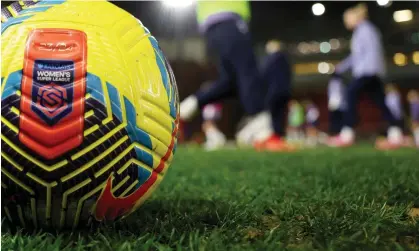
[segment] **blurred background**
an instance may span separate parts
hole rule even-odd
[[[252,13],[250,27],[253,38],[255,52],[259,58],[263,58],[265,43],[271,39],[278,39],[285,43],[294,67],[293,96],[299,99],[309,98],[315,102],[321,111],[319,128],[327,131],[327,84],[336,64],[349,54],[351,33],[344,28],[342,17],[343,11],[359,2],[313,2],[297,1],[289,2],[277,1],[267,2],[255,1],[251,3]],[[213,56],[207,49],[204,41],[198,32],[194,0],[171,0],[169,1],[118,1],[113,3],[139,18],[158,40],[175,73],[181,100],[198,89],[204,81],[216,79],[217,75]],[[419,1],[404,2],[383,0],[367,2],[371,21],[376,24],[382,33],[385,47],[388,72],[386,82],[397,84],[404,98],[407,91],[412,88],[419,89]],[[357,129],[360,135],[370,135],[383,128],[380,111],[363,96],[360,103],[360,118],[363,122]],[[237,125],[231,121],[238,121],[243,114],[236,100],[226,100],[224,104],[223,118],[220,122],[220,128],[231,138],[234,134]],[[189,125],[190,134],[185,138],[199,140],[201,120],[198,118]]]

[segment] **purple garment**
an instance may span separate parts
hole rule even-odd
[[[199,30],[201,33],[205,33],[211,26],[221,22],[233,20],[239,20],[241,19],[239,15],[235,13],[231,12],[221,12],[210,15],[204,22],[202,22],[199,26]]]
[[[346,109],[346,98],[345,91],[346,89],[342,79],[338,78],[333,78],[329,81],[328,90],[328,97],[329,101],[333,96],[333,98],[341,100],[339,108],[336,110],[342,111]]]
[[[306,120],[308,124],[315,124],[319,117],[320,116],[318,108],[315,105],[311,104],[309,106],[308,104],[306,115]]]
[[[410,106],[412,121],[417,122],[419,122],[419,101],[417,101],[412,103],[411,102]]]
[[[369,21],[365,20],[357,26],[353,33],[351,43],[351,53],[349,56],[336,66],[336,73],[341,74],[352,68],[352,73],[353,77],[358,78],[365,76],[373,76],[375,75],[381,78],[384,78],[386,74],[385,58],[382,43],[381,35],[378,29]]]
[[[385,102],[387,106],[392,114],[396,119],[401,120],[403,117],[402,105],[401,103],[400,96],[398,93],[394,92],[391,92],[387,94],[385,98]]]

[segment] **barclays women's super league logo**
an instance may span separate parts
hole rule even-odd
[[[52,126],[57,123],[72,111],[74,71],[74,63],[70,61],[42,60],[35,60],[33,73],[32,96],[32,110],[44,121],[49,125]]]

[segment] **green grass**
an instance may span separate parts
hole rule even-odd
[[[258,153],[248,150],[229,150],[207,153],[195,148],[178,148],[173,166],[157,191],[140,210],[123,221],[93,232],[54,234],[2,234],[1,245],[2,250],[38,250],[42,251],[67,250],[247,250],[417,250],[419,246],[419,218],[412,218],[408,213],[412,207],[419,207],[419,152],[415,150],[406,150],[387,153],[379,152],[369,147],[362,146],[344,150],[328,149],[319,149],[290,154]]]

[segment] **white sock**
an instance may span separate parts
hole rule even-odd
[[[350,127],[344,126],[346,127],[343,127],[340,133],[340,136],[343,141],[347,142],[354,141],[355,135],[355,134],[354,130]]]
[[[219,130],[216,128],[212,127],[210,128],[205,131],[205,135],[207,140],[211,140],[213,138],[219,138],[224,136],[224,134]]]
[[[402,130],[398,127],[393,126],[389,128],[388,131],[387,137],[389,142],[395,144],[401,144],[403,140],[403,135]]]
[[[413,134],[416,146],[419,147],[419,127],[413,130]]]
[[[273,132],[272,128],[268,127],[264,128],[262,128],[257,132],[254,134],[254,138],[253,136],[255,142],[258,141],[262,141],[266,140],[271,136],[272,136],[274,132]]]
[[[187,121],[191,120],[198,110],[198,102],[197,98],[193,95],[192,95],[188,97],[180,103],[180,119]]]
[[[216,128],[210,128],[205,131],[206,140],[205,145],[205,146],[208,150],[215,149],[225,145],[226,141],[226,137],[225,136],[221,131]]]

